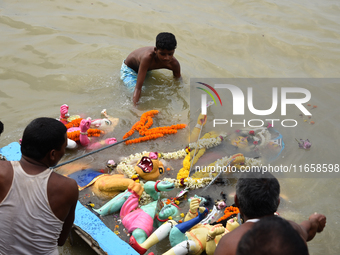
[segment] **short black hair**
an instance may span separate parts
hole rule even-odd
[[[173,50],[176,49],[177,45],[177,42],[175,36],[171,33],[166,32],[162,32],[158,34],[156,38],[156,48],[159,49]]]
[[[279,205],[280,185],[277,179],[270,173],[255,172],[253,173],[247,173],[242,176],[238,180],[236,186],[236,193],[239,204],[239,207],[243,214],[249,218],[256,218],[265,216],[270,215],[275,213]]]
[[[250,254],[255,255],[308,255],[308,248],[305,242],[298,232],[294,229],[290,223],[284,219],[278,216],[269,216],[260,219],[248,232],[244,234],[239,243],[237,249],[236,255],[246,255]]]
[[[23,155],[36,160],[40,160],[44,158],[52,149],[60,150],[65,141],[65,136],[67,129],[64,124],[57,120],[52,118],[42,117],[33,120],[24,130],[21,145],[21,151]]]
[[[4,129],[4,126],[2,122],[0,120],[0,136],[3,131]]]

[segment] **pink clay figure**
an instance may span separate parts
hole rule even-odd
[[[88,146],[87,149],[91,150],[98,149],[102,147],[102,145],[108,145],[113,144],[117,142],[116,138],[108,138],[104,140],[99,142],[94,143]]]
[[[82,146],[87,147],[90,142],[89,137],[88,139],[87,131],[90,127],[91,123],[91,118],[86,118],[88,119],[82,119],[82,121],[80,123],[80,142]]]
[[[102,119],[96,119],[92,120],[89,116],[87,119],[82,119],[79,127],[72,127],[67,130],[67,132],[72,132],[80,130],[80,135],[79,139],[82,146],[86,147],[91,150],[94,149],[98,149],[104,145],[108,145],[116,143],[118,141],[114,138],[108,138],[104,140],[97,142],[91,144],[91,140],[88,136],[87,132],[89,128],[99,129],[105,132],[112,132],[114,128],[118,123],[119,119],[110,117],[106,112],[106,108],[100,113],[106,117]],[[64,124],[68,124],[68,119],[70,116],[68,112],[69,108],[68,104],[63,104],[60,108],[60,116],[59,120]],[[77,143],[75,141],[68,139],[68,144],[67,148],[73,149],[77,147]]]
[[[68,112],[69,106],[65,104],[63,104],[60,108],[60,119],[59,119],[63,124],[67,124],[67,122],[68,124],[67,119],[69,116]]]

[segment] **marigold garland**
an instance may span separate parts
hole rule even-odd
[[[217,222],[221,222],[221,221],[226,219],[235,214],[238,214],[240,212],[238,207],[228,206],[230,207],[226,207],[224,211],[224,216],[223,216],[217,220]]]
[[[69,122],[66,124],[65,125],[67,129],[74,127],[78,127],[80,126],[80,122],[81,122],[83,118],[78,118],[76,119],[75,119],[70,122]]]
[[[152,125],[153,121],[152,117],[154,117],[154,115],[158,114],[159,110],[153,110],[143,113],[139,121],[136,122],[132,127],[123,137],[123,139],[125,139],[129,137],[137,130],[142,137],[126,141],[124,142],[128,145],[129,144],[137,143],[150,140],[152,139],[156,139],[160,137],[162,137],[167,134],[173,134],[177,133],[177,129],[182,129],[186,127],[186,124],[179,124],[170,126],[160,127],[149,129]]]
[[[178,180],[187,178],[189,175],[191,163],[192,159],[193,161],[192,165],[195,165],[199,158],[205,153],[206,149],[207,148],[198,149],[196,155],[192,155],[194,151],[189,152],[188,154],[183,161],[183,168],[180,169],[177,175],[177,178]],[[207,133],[200,139],[204,139],[217,137],[217,134],[212,132],[211,133]]]
[[[68,132],[67,133],[67,137],[72,140],[77,142],[78,141],[80,140],[80,130],[76,130],[78,131]],[[104,134],[104,131],[97,129],[88,129],[87,132],[88,137],[99,137],[103,132]]]

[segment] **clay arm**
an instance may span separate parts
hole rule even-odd
[[[213,227],[213,228],[209,230],[206,239],[206,251],[207,255],[213,255],[215,251],[216,248],[215,239],[216,236],[221,235],[225,232],[225,228],[221,225],[223,224],[218,224]]]
[[[88,119],[83,119],[80,124],[80,141],[81,145],[86,147],[90,142],[89,137],[88,139],[87,131],[90,127],[91,123],[91,118],[86,118]]]
[[[198,213],[198,211],[197,213],[199,207],[200,201],[198,198],[193,198],[190,203],[190,208],[186,216],[185,217],[184,221],[188,221],[196,217]]]
[[[94,209],[96,212],[103,216],[111,214],[118,211],[122,208],[123,205],[130,196],[134,194],[135,197],[139,197],[142,193],[143,191],[143,187],[138,183],[132,182],[128,185],[128,189],[113,198],[99,209]],[[124,181],[124,179],[115,179],[119,182]],[[116,184],[119,185],[119,183]]]
[[[100,141],[92,144],[87,147],[87,149],[91,150],[95,150],[100,148],[104,145],[108,145],[113,144],[117,142],[117,139],[115,138],[108,138],[104,140],[102,140]]]
[[[63,104],[60,108],[60,120],[63,124],[67,124],[67,117],[69,116],[68,112],[69,106],[65,104]]]
[[[172,216],[178,214],[178,208],[171,204],[168,204],[163,207],[159,213],[159,219],[163,220],[169,218],[167,217]]]
[[[204,115],[200,114],[197,120],[197,124],[194,128],[191,134],[190,138],[190,142],[196,142],[198,140],[201,130],[206,123],[207,119],[207,115]]]
[[[157,200],[158,198],[158,193],[161,191],[169,191],[173,189],[175,187],[173,183],[166,181],[159,181],[155,182],[153,181],[149,181],[145,183],[144,188],[145,192],[151,196],[154,200]]]
[[[208,209],[203,207],[200,207],[199,212],[198,210],[198,215],[194,218],[190,220],[184,222],[175,226],[176,227],[183,233],[187,232],[190,229],[197,224],[206,217],[208,213]]]

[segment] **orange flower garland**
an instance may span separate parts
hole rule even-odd
[[[223,216],[217,220],[217,222],[221,222],[221,221],[226,219],[230,217],[232,215],[237,214],[239,213],[239,209],[238,207],[228,206],[230,207],[226,207],[224,211],[224,216]]]
[[[66,128],[68,129],[74,127],[79,127],[81,122],[84,119],[82,118],[77,118],[66,124],[65,125]],[[67,137],[72,140],[77,142],[78,141],[80,140],[80,130],[76,131],[70,132],[67,132]],[[87,131],[88,137],[99,137],[102,133],[103,135],[104,131],[97,129],[88,129]]]
[[[140,121],[136,122],[132,127],[123,137],[123,139],[125,139],[129,137],[137,130],[142,137],[126,141],[125,142],[128,146],[128,144],[137,143],[157,138],[162,137],[167,134],[173,134],[177,133],[177,129],[182,129],[186,127],[186,124],[179,124],[170,126],[160,127],[149,129],[152,125],[153,121],[152,117],[154,117],[154,115],[158,114],[159,110],[152,110],[142,114]]]
[[[78,141],[80,140],[80,130],[76,131],[70,132],[67,132],[67,137],[72,140],[77,142]],[[95,136],[93,137],[99,137],[103,132],[104,134],[104,131],[97,129],[89,129],[87,130],[88,136],[89,137]]]
[[[78,118],[76,119],[75,119],[70,122],[66,124],[65,125],[67,129],[71,128],[72,127],[79,127],[80,125],[80,121],[81,123],[82,118]]]

